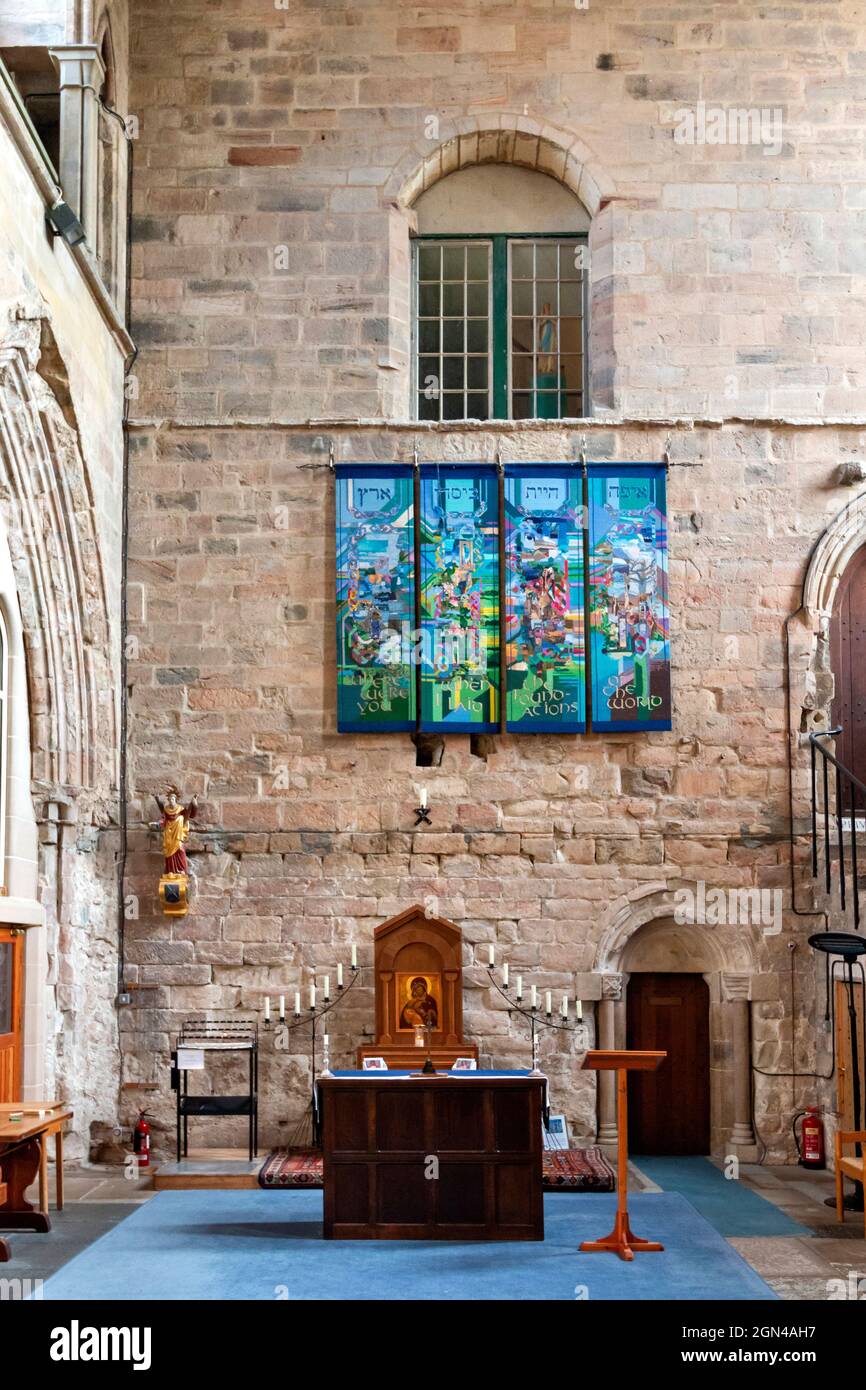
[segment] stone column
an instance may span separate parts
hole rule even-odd
[[[99,115],[98,96],[104,82],[105,68],[98,48],[91,44],[79,44],[52,48],[50,54],[58,70],[60,85],[60,162],[59,175],[64,198],[82,223],[91,249],[95,249],[98,223],[99,165]]]
[[[616,1073],[612,1071],[597,1072],[598,1100],[598,1142],[602,1145],[615,1145],[617,1141],[616,1090]],[[613,1050],[616,1046],[616,1003],[621,991],[621,978],[617,976],[604,976],[602,997],[598,1005],[598,1046],[600,1050]]]
[[[738,1149],[755,1147],[756,1142],[752,1127],[751,1110],[750,1022],[749,1005],[749,978],[745,975],[724,974],[723,986],[731,1023],[733,1054],[734,1121],[730,1136],[730,1145]]]

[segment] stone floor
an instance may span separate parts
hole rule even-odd
[[[811,1231],[805,1236],[731,1238],[730,1243],[784,1300],[866,1299],[866,1246],[862,1214],[848,1213],[843,1227],[836,1225],[835,1211],[824,1205],[824,1198],[833,1195],[834,1185],[830,1173],[808,1173],[797,1167],[767,1167],[742,1164],[739,1179]],[[95,1240],[152,1195],[150,1178],[127,1178],[119,1168],[68,1168],[65,1174],[65,1209],[59,1217],[52,1212],[52,1230],[47,1236],[26,1232],[10,1233],[7,1237],[12,1248],[12,1261],[0,1267],[0,1279],[45,1280],[72,1257]],[[636,1175],[635,1187],[652,1188]],[[50,1195],[53,1204],[53,1170]]]

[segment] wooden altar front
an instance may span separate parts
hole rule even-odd
[[[445,919],[429,915],[416,904],[377,927],[374,934],[375,1040],[358,1048],[357,1063],[360,1069],[366,1056],[383,1057],[390,1069],[421,1067],[428,1052],[415,1045],[415,1026],[431,1021],[430,1054],[437,1069],[448,1069],[458,1056],[477,1058],[477,1046],[462,1039],[462,935],[459,927]]]

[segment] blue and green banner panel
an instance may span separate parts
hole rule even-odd
[[[621,464],[588,466],[589,579],[588,622],[590,649],[592,730],[596,731],[662,731],[671,729],[670,639],[666,502],[666,471],[663,465]]]
[[[483,733],[496,731],[500,728],[499,500],[498,473],[494,466],[469,464],[423,465],[420,471],[420,584],[421,642],[420,729],[425,732]]]
[[[339,732],[390,732],[416,729],[416,687],[413,634],[415,625],[415,532],[413,467],[359,464],[336,466],[336,535],[337,715]]]
[[[547,732],[578,733],[585,731],[585,685],[586,679],[584,617],[585,594],[583,477],[575,466],[550,464],[506,465],[504,485],[505,503],[505,610],[506,725],[508,732],[523,733]]]

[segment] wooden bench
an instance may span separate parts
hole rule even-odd
[[[843,1144],[854,1143],[866,1144],[866,1131],[837,1131],[835,1138],[835,1172],[837,1217],[840,1223],[844,1222],[843,1187],[843,1178],[846,1176],[864,1185],[864,1191],[866,1191],[866,1156],[846,1155],[842,1153]],[[866,1211],[864,1211],[864,1238],[866,1238]]]

